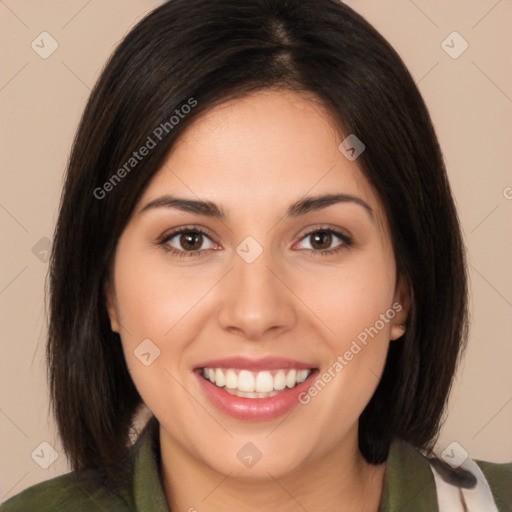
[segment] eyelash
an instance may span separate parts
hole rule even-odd
[[[178,229],[161,237],[156,243],[166,251],[175,256],[182,257],[200,257],[206,255],[206,250],[187,251],[183,250],[178,250],[168,245],[168,242],[178,235],[186,233],[197,233],[207,237],[211,240],[210,235],[204,230],[198,227],[192,226]],[[353,245],[353,240],[345,234],[332,228],[320,227],[312,230],[304,234],[299,241],[303,241],[313,234],[321,232],[331,234],[341,240],[341,243],[333,249],[318,250],[312,249],[302,249],[309,252],[314,256],[327,256],[338,253],[345,250]]]
[[[180,228],[165,235],[158,241],[158,245],[162,246],[163,249],[168,252],[175,256],[182,257],[194,257],[206,255],[205,250],[191,251],[178,250],[166,244],[171,240],[171,239],[178,235],[186,233],[198,233],[207,237],[211,238],[207,232],[200,228],[191,226],[192,227],[188,227]]]

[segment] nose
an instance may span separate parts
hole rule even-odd
[[[272,331],[273,336],[293,328],[297,321],[297,317],[293,293],[286,285],[286,280],[284,274],[278,270],[276,266],[265,252],[255,261],[251,263],[247,263],[240,258],[235,264],[233,269],[224,280],[221,305],[218,311],[218,322],[223,329],[252,341],[264,340]]]

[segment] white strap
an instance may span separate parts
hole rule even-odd
[[[432,465],[430,465],[435,480],[439,512],[464,512],[464,510],[461,498],[460,488],[457,487],[446,482]]]
[[[485,477],[478,464],[468,457],[460,467],[471,472],[477,478],[477,485],[471,489],[462,488],[449,483],[444,480],[434,466],[430,465],[435,480],[437,493],[439,512],[498,512],[490,487]],[[464,509],[464,502],[466,506]]]

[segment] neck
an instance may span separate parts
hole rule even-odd
[[[188,453],[168,435],[164,434],[160,426],[160,441],[162,461],[162,479],[167,500],[170,510],[210,512],[224,511],[251,512],[263,509],[270,509],[276,512],[295,512],[299,510],[322,510],[326,512],[378,511],[383,489],[385,463],[376,466],[366,463],[357,446],[357,433],[355,437],[356,443],[337,447],[316,460],[301,464],[300,468],[276,479],[268,470],[268,478],[255,479],[241,478],[225,475],[216,471]]]

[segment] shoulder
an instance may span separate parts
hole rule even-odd
[[[412,510],[424,512],[454,510],[453,503],[459,503],[462,498],[465,503],[476,510],[484,503],[489,511],[512,510],[512,463],[500,464],[466,458],[455,467],[437,457],[426,454],[404,440],[395,439],[391,446],[387,461],[384,491],[381,510],[385,511]]]
[[[128,511],[133,509],[128,495],[123,490],[115,491],[99,484],[97,477],[90,472],[80,471],[65,474],[29,487],[0,505],[0,512],[58,512],[62,511],[85,512],[96,512],[108,510],[113,512]]]
[[[499,464],[480,460],[475,460],[476,465],[477,464],[484,475],[489,485],[499,510],[512,510],[512,462]]]
[[[512,510],[512,463],[501,464],[478,460],[474,460],[466,454],[466,459],[454,460],[457,464],[452,465],[436,457],[428,457],[431,465],[435,480],[439,507],[441,511],[448,509],[456,498],[457,495],[465,506],[464,510],[474,510],[483,509],[493,512],[499,510]],[[454,455],[454,449],[450,453]]]
[[[116,472],[121,486],[114,488],[106,483],[97,470],[91,469],[80,469],[40,483],[26,489],[0,505],[0,512],[118,512],[167,510],[166,502],[159,478],[158,421],[153,417],[147,424],[130,450],[127,459],[120,463]]]

